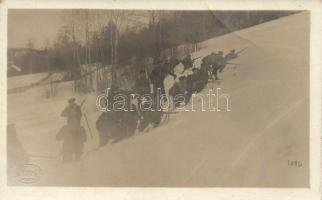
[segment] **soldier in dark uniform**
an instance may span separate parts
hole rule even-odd
[[[209,76],[208,74],[209,66],[203,62],[202,62],[199,72],[200,86],[197,91],[198,92],[202,90],[208,82]]]
[[[140,113],[141,117],[140,123],[138,127],[138,130],[141,132],[145,130],[149,125],[152,125],[154,127],[158,126],[160,124],[163,112],[162,109],[158,108],[158,104],[160,103],[156,94],[153,94],[150,96],[152,100],[152,105],[151,109],[140,109]],[[150,108],[151,105],[149,100],[147,100],[145,105],[145,101],[142,102],[142,108]]]
[[[193,62],[194,62],[191,58],[191,54],[188,54],[182,61],[183,66],[184,64],[184,69],[182,73],[186,70],[193,67]]]
[[[173,56],[171,56],[169,60],[169,63],[172,70],[176,67],[174,66],[177,66],[180,62],[180,60]]]
[[[218,54],[212,54],[210,58],[210,62],[212,67],[212,73],[215,77],[215,80],[218,80],[218,71],[222,68],[225,63],[224,61],[223,52],[221,51],[219,51]]]
[[[131,96],[132,92],[129,92],[117,89],[115,89],[108,95],[109,103],[108,108],[111,110],[101,114],[96,122],[96,128],[99,133],[99,144],[98,148],[99,148],[107,144],[111,141],[111,143],[116,143],[126,138],[133,136],[136,130],[139,117],[139,113],[136,106],[131,101]],[[127,103],[125,110],[116,110],[113,107],[114,99],[115,95],[119,95],[121,94],[128,98],[126,101]]]
[[[229,61],[238,57],[238,54],[236,53],[234,49],[233,49],[231,50],[230,51],[230,52],[224,56],[224,62],[221,67],[219,71],[220,72],[222,72],[226,65]]]
[[[198,90],[199,78],[199,69],[195,68],[193,68],[192,71],[193,73],[189,75],[188,74],[187,81],[187,99],[186,97],[187,102],[186,103],[189,101],[193,93],[197,91]]]
[[[137,94],[143,95],[146,94],[150,94],[150,85],[149,81],[146,77],[145,71],[143,70],[141,70],[139,74],[139,76],[136,81],[135,83],[134,90]]]
[[[159,87],[161,91],[161,95],[165,95],[164,81],[167,75],[170,75],[174,77],[174,79],[176,79],[176,75],[174,73],[174,66],[170,65],[170,62],[166,61],[166,62],[157,65],[152,71],[149,77],[153,86],[153,93],[156,95]]]
[[[238,55],[235,51],[235,49],[231,49],[233,50],[230,50],[230,52],[224,56],[224,59],[227,61],[234,59],[238,57]]]
[[[211,60],[214,55],[215,57],[215,53],[213,51],[212,53],[208,55],[203,58],[202,57],[202,61],[201,68],[205,69],[211,78],[212,78],[212,69]]]
[[[121,131],[122,127],[121,123],[121,119],[120,115],[123,114],[119,111],[108,111],[110,112],[106,112],[102,113],[96,122],[96,127],[99,133],[99,146],[98,148],[107,144],[111,139],[115,139],[117,136]]]
[[[85,129],[81,126],[76,127],[72,127],[68,125],[64,125],[61,129],[56,136],[56,140],[59,141],[63,141],[62,154],[63,158],[63,162],[69,162],[73,160],[73,156],[75,156],[74,159],[76,160],[80,160],[83,152],[84,143],[85,143],[87,139]]]
[[[61,114],[62,117],[66,117],[67,119],[67,124],[70,125],[79,125],[82,115],[80,106],[75,103],[75,98],[70,98],[68,101],[69,105],[65,108]]]
[[[212,53],[202,58],[202,63],[205,63],[206,65],[210,65],[210,60],[211,56],[215,54],[213,51]]]
[[[69,105],[64,109],[61,115],[62,117],[66,117],[67,119],[67,125],[63,126],[60,130],[56,136],[56,140],[59,141],[63,141],[62,153],[63,157],[63,162],[69,162],[73,160],[73,157],[75,157],[75,160],[80,160],[83,152],[84,143],[85,143],[87,139],[85,130],[80,124],[80,120],[82,115],[81,111],[80,106],[75,103],[75,98],[72,98],[68,100]]]

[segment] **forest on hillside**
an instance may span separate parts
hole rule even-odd
[[[30,38],[26,43],[26,47],[22,49],[8,49],[8,65],[13,65],[18,66],[22,71],[18,74],[27,74],[31,73],[61,71],[70,73],[70,79],[75,79],[79,78],[81,65],[89,65],[98,63],[102,66],[112,66],[116,69],[130,64],[133,68],[143,65],[146,58],[152,58],[155,60],[163,59],[162,52],[166,49],[184,44],[194,44],[210,38],[218,36],[248,27],[295,13],[294,11],[178,11],[156,11],[104,10],[68,10],[69,13],[68,18],[62,19],[62,24],[52,44],[47,43],[40,49],[36,49],[34,44],[38,37]],[[14,75],[18,75],[16,73],[8,74],[9,76]]]

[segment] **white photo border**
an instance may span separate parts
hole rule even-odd
[[[1,98],[0,103],[0,126],[1,130],[0,147],[0,191],[0,199],[22,199],[26,200],[37,199],[51,199],[55,200],[62,199],[102,199],[125,200],[129,199],[134,200],[163,200],[182,199],[186,200],[205,199],[222,199],[226,200],[231,199],[264,200],[285,200],[283,199],[302,200],[304,199],[313,200],[321,199],[321,94],[322,38],[322,1],[316,0],[269,0],[265,1],[255,0],[227,0],[223,1],[217,0],[198,0],[182,1],[178,0],[166,1],[158,0],[146,1],[142,0],[136,1],[124,0],[122,1],[116,0],[3,0],[0,4],[0,71],[1,75],[0,84]],[[17,187],[7,186],[6,180],[6,111],[7,107],[6,102],[6,90],[7,38],[7,17],[8,9],[74,9],[78,8],[89,9],[142,9],[201,10],[207,9],[218,10],[308,10],[310,14],[310,86],[310,188],[154,188],[140,188],[92,187]]]

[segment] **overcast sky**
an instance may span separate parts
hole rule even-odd
[[[13,47],[18,48],[26,47],[26,43],[30,38],[34,38],[36,48],[42,48],[46,40],[49,40],[50,43],[55,39],[57,32],[61,25],[63,16],[68,15],[69,11],[55,10],[48,10],[40,9],[42,10],[27,9],[22,10],[9,10],[8,15],[8,47],[11,48]]]
[[[47,40],[51,45],[56,37],[57,33],[59,29],[72,15],[72,10],[67,10],[33,9],[21,9],[19,10],[9,10],[8,15],[8,48],[22,48],[26,47],[27,42],[32,38],[35,43],[35,47],[39,49],[43,48]],[[148,23],[148,11],[136,11],[134,14],[132,10],[131,12],[132,14],[129,20],[130,25],[134,23],[137,28],[140,25]],[[95,11],[98,15],[101,11]],[[107,12],[107,10],[101,10],[103,12]]]

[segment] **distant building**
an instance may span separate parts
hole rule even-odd
[[[38,50],[23,48],[8,48],[8,61],[7,72],[8,76],[13,76],[18,75],[35,73],[47,71],[47,67],[48,65],[45,50]]]

